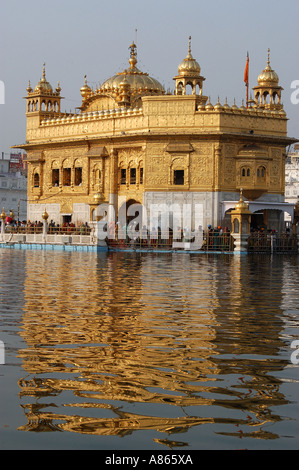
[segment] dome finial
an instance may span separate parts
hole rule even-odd
[[[81,95],[83,99],[89,96],[90,95],[92,90],[91,89],[88,85],[87,82],[87,76],[85,73],[84,78],[84,85],[81,87],[80,92],[81,90]]]
[[[31,85],[30,81],[29,79],[27,90],[28,93],[31,93],[33,91]]]
[[[48,81],[46,79],[45,65],[46,65],[44,61],[43,66],[43,70],[42,77],[39,82],[35,88],[36,93],[37,92],[41,92],[41,91],[45,92],[46,91],[48,93],[53,91],[52,87]]]
[[[137,62],[137,47],[135,43],[133,42],[129,47],[130,51],[131,50],[130,54],[130,58],[129,62],[132,70],[134,68]]]
[[[189,44],[188,53],[191,54],[191,36],[189,36]]]
[[[268,52],[267,65],[270,66],[270,48],[268,48]]]

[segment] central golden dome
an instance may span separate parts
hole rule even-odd
[[[115,75],[105,81],[101,86],[99,90],[105,92],[111,91],[117,93],[121,86],[121,85],[125,78],[127,83],[130,85],[130,90],[132,94],[164,94],[165,92],[164,88],[159,82],[159,81],[149,76],[150,75],[141,71],[136,67],[137,59],[136,45],[133,42],[128,49],[131,49],[129,64],[130,62],[130,67],[122,72]]]

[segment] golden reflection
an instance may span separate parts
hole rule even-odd
[[[227,257],[222,259],[223,279],[219,280],[219,264],[214,258],[194,256],[115,253],[95,256],[91,253],[48,253],[28,251],[26,255],[26,269],[24,287],[24,307],[21,336],[28,346],[18,352],[27,375],[19,381],[21,404],[28,422],[18,429],[25,431],[69,431],[86,434],[123,436],[137,430],[152,430],[173,435],[203,424],[225,424],[252,429],[280,419],[270,408],[287,402],[279,390],[279,380],[275,381],[271,374],[284,366],[274,357],[279,344],[280,322],[276,314],[265,312],[265,306],[250,305],[254,298],[248,287],[251,277],[250,266],[235,257]],[[158,439],[161,444],[171,447],[186,444],[179,440]],[[252,437],[274,438],[270,434],[254,429],[248,433]],[[227,418],[217,415],[219,408],[226,410]]]

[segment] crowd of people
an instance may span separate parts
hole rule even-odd
[[[108,224],[104,223],[102,227],[104,238],[109,245],[124,245],[148,247],[164,247],[169,248],[173,247],[173,243],[193,243],[199,240],[201,245],[201,249],[205,251],[233,251],[233,244],[230,229],[226,227],[208,225],[205,231],[200,225],[197,230],[193,231],[187,228],[178,227],[174,230],[170,228],[163,232],[160,227],[152,227],[149,229],[144,225],[139,232],[139,225],[135,222],[122,225],[118,222],[112,222]],[[296,248],[297,239],[288,227],[282,234],[278,234],[278,230],[273,230],[262,227],[257,228],[252,228],[248,240],[248,251],[255,251],[283,250],[288,251]],[[47,234],[90,235],[93,230],[88,223],[79,223],[76,225],[72,222],[66,222],[59,224],[52,220],[48,223],[47,230]],[[26,220],[20,221],[10,217],[6,217],[5,222],[5,231],[13,233],[43,233],[43,222]]]
[[[52,234],[57,233],[62,233],[60,234],[66,233],[72,235],[89,235],[91,232],[91,228],[87,222],[83,223],[79,222],[76,226],[74,223],[70,222],[64,222],[61,226],[60,224],[56,224],[52,219],[48,225],[48,233]]]
[[[227,227],[223,228],[219,226],[213,228],[210,224],[207,231],[203,231],[200,225],[197,230],[192,231],[187,227],[177,227],[176,229],[168,228],[164,231],[159,227],[152,227],[149,229],[144,225],[139,232],[139,226],[136,224],[123,225],[111,223],[107,228],[107,242],[109,246],[118,245],[122,246],[127,245],[145,247],[154,248],[152,247],[171,248],[174,246],[179,247],[179,243],[189,243],[193,244],[199,242],[201,250],[221,250],[225,251],[231,249],[231,242],[230,231]]]
[[[227,226],[223,228],[220,226],[213,227],[209,224],[205,239],[206,245],[206,249],[225,250],[231,250],[232,248],[231,235],[230,231]]]
[[[273,229],[269,229],[263,227],[252,229],[248,241],[248,251],[268,251],[273,250],[286,251],[295,250],[296,248],[297,241],[296,237],[288,227],[283,233],[279,234],[277,230]]]
[[[91,229],[88,222],[75,224],[71,222],[65,222],[62,224],[58,224],[51,220],[48,224],[47,233],[52,234],[58,234],[87,235],[91,233]],[[25,220],[21,221],[12,219],[8,220],[6,217],[5,224],[6,230],[7,232],[26,233],[43,233],[43,222],[37,221],[32,222],[29,220]]]

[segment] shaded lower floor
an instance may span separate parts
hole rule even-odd
[[[69,199],[66,204],[62,197],[61,202],[42,201],[32,204],[28,204],[28,218],[32,224],[42,220],[43,213],[46,209],[50,220],[57,225],[71,224],[80,225],[101,220],[111,223],[117,223],[122,226],[127,225],[134,221],[141,226],[164,229],[169,227],[174,231],[177,227],[188,228],[193,231],[200,226],[203,230],[207,230],[210,226],[231,230],[231,212],[241,195],[237,192],[180,192],[170,191],[168,192],[144,192],[141,200],[131,197],[130,198],[116,194],[109,194],[109,200],[98,204],[89,204],[82,202],[73,202]],[[274,230],[280,234],[285,230],[285,213],[293,220],[294,214],[294,204],[285,203],[282,195],[272,194],[265,194],[256,201],[247,201],[252,214],[251,225],[251,230]]]

